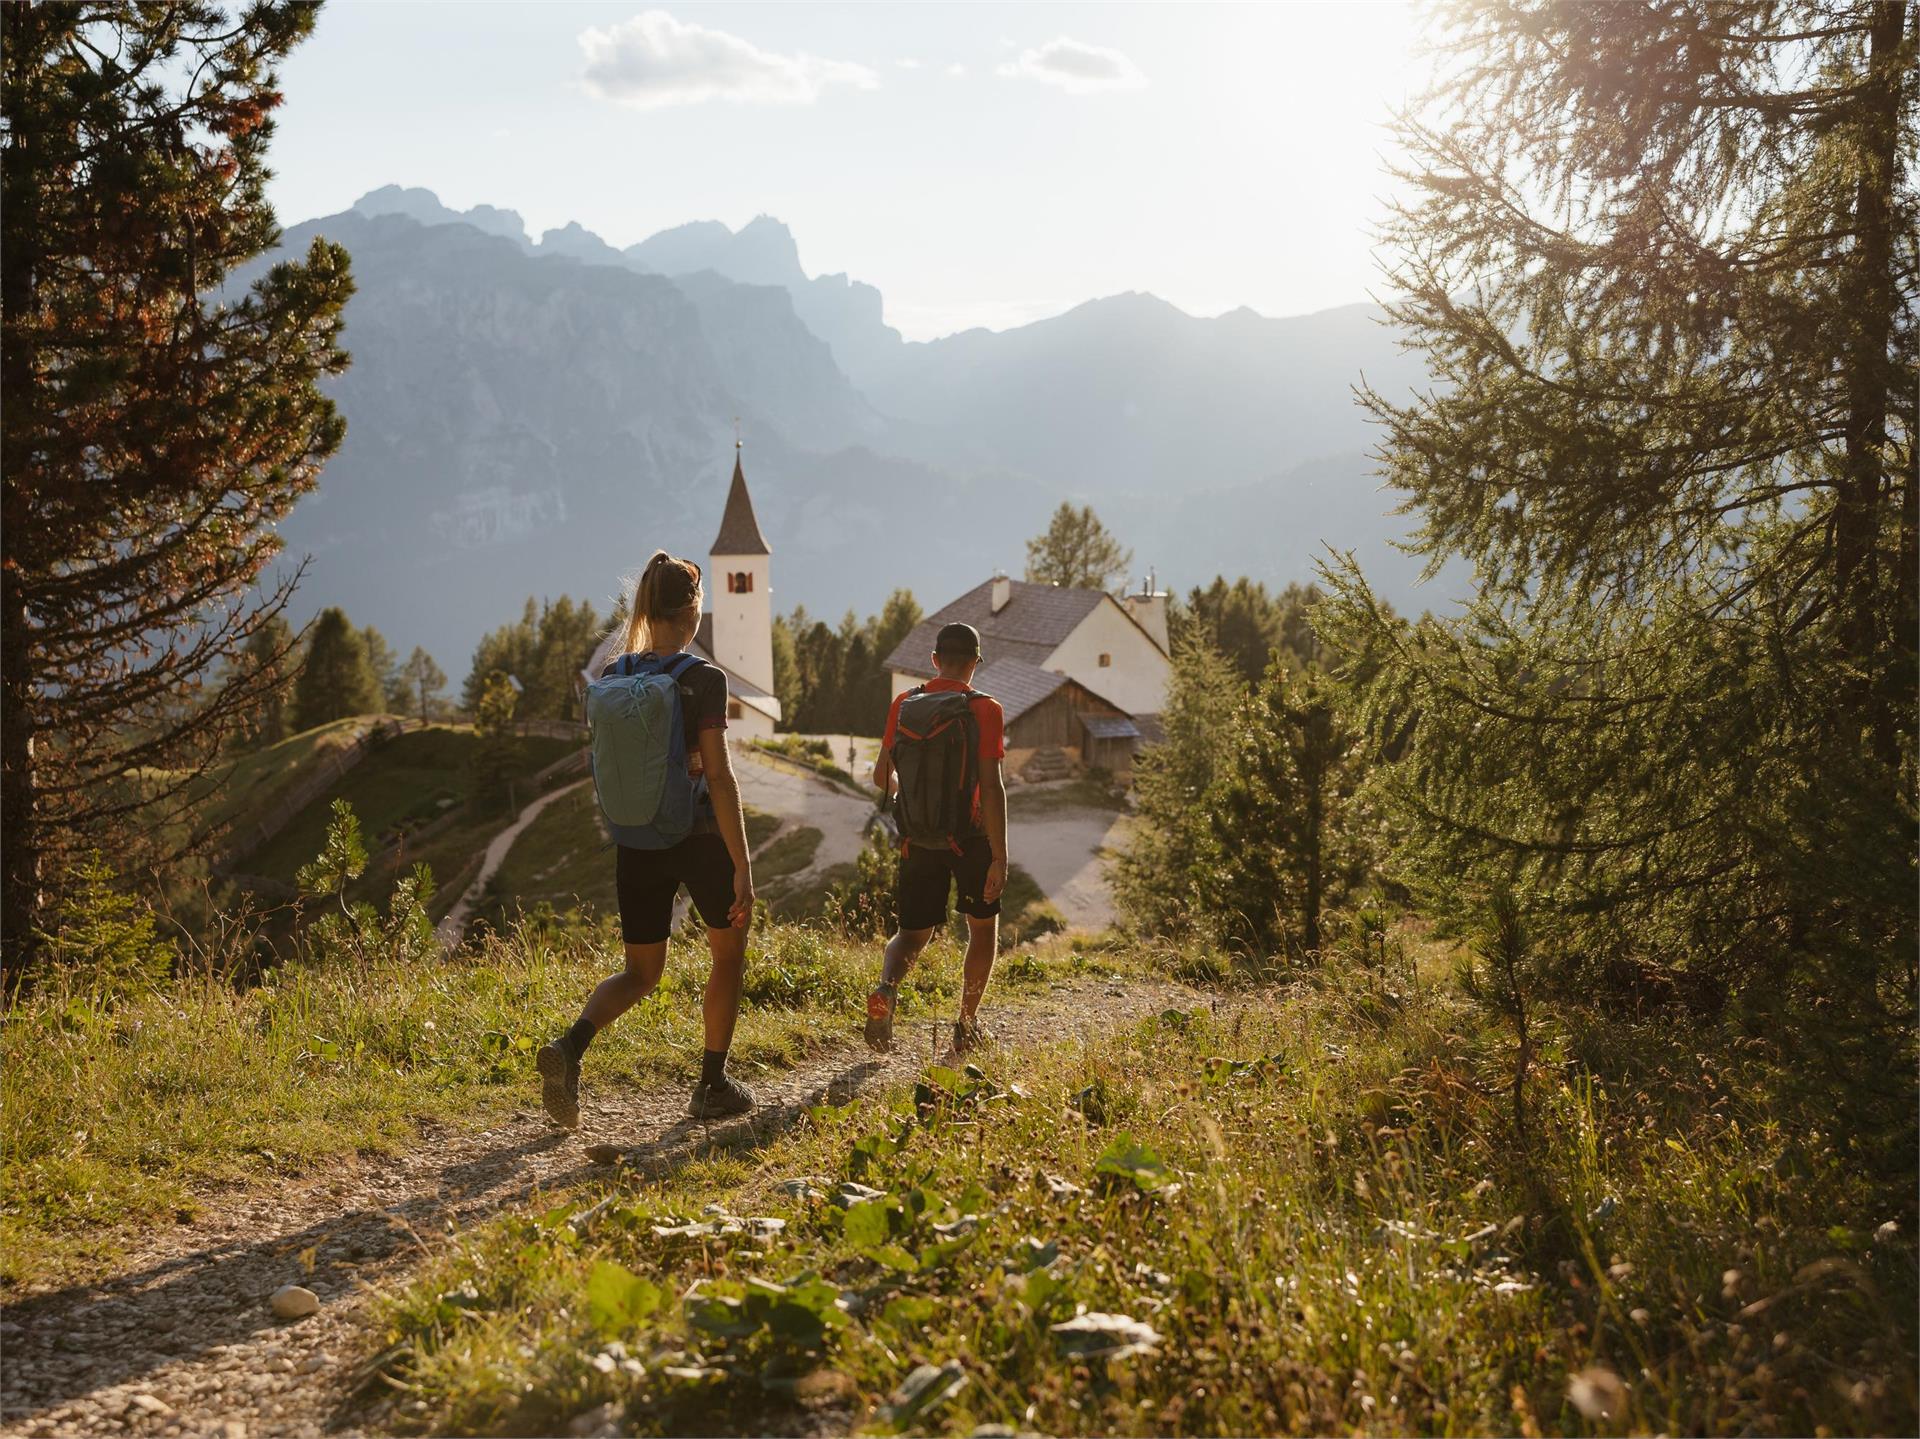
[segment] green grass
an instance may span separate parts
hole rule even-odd
[[[521,914],[574,915],[588,925],[617,912],[614,853],[601,826],[594,791],[589,783],[547,806],[513,844],[475,917],[496,929],[505,929]],[[749,850],[756,851],[782,825],[779,817],[750,806],[743,807]],[[454,869],[441,866],[463,862],[450,853],[437,859],[432,851],[425,854],[437,874],[453,875]],[[498,829],[496,820],[479,841],[480,846]],[[468,855],[475,847],[472,837],[463,842]]]
[[[800,827],[783,833],[755,857],[754,874],[756,884],[775,884],[800,872],[811,864],[823,838],[822,832],[816,828]]]
[[[470,727],[439,725],[403,733],[376,747],[328,793],[308,805],[262,848],[245,858],[239,866],[248,872],[288,881],[321,847],[333,800],[343,797],[353,804],[371,848],[378,848],[401,831],[426,824],[467,800],[472,790],[472,763],[478,739]],[[579,747],[577,741],[536,736],[514,738],[515,774],[530,775]],[[490,832],[497,831],[506,818],[495,816],[483,822]]]
[[[48,981],[0,1020],[0,1284],[9,1287],[95,1275],[110,1266],[133,1233],[199,1209],[197,1194],[213,1183],[274,1183],[349,1152],[395,1150],[426,1117],[477,1128],[533,1101],[532,1049],[573,1020],[590,988],[619,964],[617,933],[530,925],[438,964],[419,966],[319,961],[286,969],[251,991],[186,979],[115,1007]],[[787,1064],[827,1041],[849,1037],[876,960],[872,947],[788,927],[762,926],[750,940],[747,993],[733,1052],[740,1073]],[[692,1082],[701,1048],[700,994],[707,968],[704,947],[675,944],[662,988],[594,1045],[595,1068],[603,1077],[637,1083]],[[909,1008],[951,995],[957,966],[930,962],[915,977]]]
[[[242,816],[272,808],[277,798],[305,778],[311,767],[332,752],[350,746],[382,717],[361,716],[342,719],[296,734],[273,745],[244,753],[232,762],[216,768],[197,811],[200,824],[210,826],[224,824]]]
[[[1334,970],[1289,991],[1241,991],[1216,1010],[1177,1011],[1089,1046],[983,1056],[979,1072],[928,1070],[920,1086],[811,1112],[807,1123],[757,1149],[716,1151],[661,1179],[617,1174],[471,1230],[384,1307],[377,1338],[400,1392],[373,1421],[418,1432],[563,1433],[573,1415],[611,1403],[621,1432],[971,1432],[982,1423],[1047,1434],[1266,1433],[1914,1432],[1916,1292],[1912,1186],[1870,1184],[1839,1137],[1761,1105],[1757,1078],[1671,1024],[1570,1027],[1554,1037],[1533,1097],[1539,1128],[1524,1151],[1506,1130],[1504,1098],[1486,1082],[1502,1048],[1447,985],[1398,990],[1377,975]],[[1901,1222],[1891,1242],[1869,1237],[1886,1218]]]

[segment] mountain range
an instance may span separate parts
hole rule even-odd
[[[346,442],[284,527],[289,558],[310,557],[295,618],[336,603],[405,650],[424,643],[457,677],[481,633],[513,617],[527,594],[586,596],[604,607],[655,546],[705,558],[740,434],[759,518],[774,550],[775,605],[833,618],[849,606],[868,611],[902,585],[932,609],[997,568],[1018,572],[1025,543],[1062,499],[1091,503],[1164,587],[1180,589],[1243,573],[1277,584],[1307,579],[1322,543],[1356,551],[1382,594],[1406,609],[1439,604],[1459,585],[1415,586],[1419,565],[1392,546],[1406,532],[1365,453],[1374,438],[1350,391],[1362,373],[1382,388],[1407,389],[1422,379],[1370,305],[1273,320],[1244,309],[1202,320],[1144,293],[1105,297],[1020,328],[909,343],[885,323],[880,292],[843,274],[807,276],[788,228],[764,216],[735,231],[712,221],[679,226],[621,250],[574,223],[531,239],[518,214],[488,206],[455,212],[428,191],[387,186],[340,213],[289,227],[281,251],[297,253],[318,233],[348,248],[359,288],[345,315],[352,368],[328,385],[349,424]]]

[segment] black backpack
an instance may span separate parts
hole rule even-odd
[[[973,808],[978,779],[979,726],[970,701],[977,697],[976,691],[929,691],[923,685],[906,693],[898,712],[891,760],[899,780],[896,817],[903,842],[958,849],[958,840],[975,832]]]

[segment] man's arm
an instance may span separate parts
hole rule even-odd
[[[980,788],[982,817],[986,830],[992,858],[984,884],[983,899],[990,904],[1000,897],[1006,882],[1008,858],[1007,829],[1007,801],[1002,761],[997,758],[992,762],[990,771],[982,774]]]

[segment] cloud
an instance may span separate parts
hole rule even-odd
[[[945,74],[957,78],[964,77],[967,73],[966,65],[956,62],[945,67]]]
[[[911,71],[923,68],[923,62],[914,58],[901,58],[894,62],[897,68]]]
[[[1137,89],[1147,85],[1147,77],[1131,59],[1119,50],[1087,44],[1062,35],[1039,47],[1024,50],[1016,58],[1001,65],[996,72],[1002,76],[1031,79],[1060,88],[1070,94],[1085,94],[1103,91]]]
[[[718,100],[767,104],[810,104],[830,85],[872,90],[879,83],[873,71],[858,64],[821,59],[803,54],[783,55],[765,51],[736,35],[677,20],[664,10],[650,10],[618,25],[583,30],[577,38],[585,59],[584,86],[593,96],[633,108],[653,108]]]

